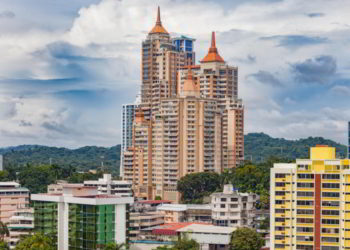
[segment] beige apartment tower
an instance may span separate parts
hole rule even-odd
[[[150,199],[160,196],[164,200],[179,201],[180,197],[177,191],[177,181],[187,174],[199,172],[221,172],[225,169],[234,168],[244,160],[244,108],[241,99],[238,99],[238,69],[227,65],[216,49],[215,33],[212,34],[211,46],[206,56],[200,61],[200,65],[195,65],[195,54],[193,50],[194,39],[184,36],[172,38],[162,24],[159,7],[156,24],[142,43],[142,94],[142,102],[135,114],[133,125],[133,144],[123,153],[124,179],[133,183],[133,190],[136,197]]]

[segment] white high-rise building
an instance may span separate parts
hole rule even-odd
[[[139,94],[136,98],[135,102],[131,104],[123,104],[122,107],[121,125],[122,131],[121,153],[120,156],[120,176],[124,176],[123,155],[124,152],[127,148],[132,146],[132,128],[136,109],[138,108],[141,102],[141,98]]]
[[[0,171],[3,171],[3,155],[0,155]]]

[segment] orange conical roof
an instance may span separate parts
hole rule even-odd
[[[200,88],[199,90],[199,85],[194,81],[192,71],[189,67],[188,71],[187,78],[184,82],[183,90],[186,96],[187,93],[197,95],[197,91],[199,96]]]
[[[149,33],[150,34],[161,33],[168,34],[167,30],[162,26],[160,14],[160,8],[158,5],[157,19],[156,24]]]
[[[216,47],[215,34],[215,32],[212,32],[211,48],[210,46],[208,53],[201,61],[201,63],[210,62],[224,62],[223,58],[220,56]]]

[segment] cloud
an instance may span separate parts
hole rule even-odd
[[[338,85],[334,86],[330,89],[331,91],[332,92],[338,95],[341,95],[350,96],[350,86],[347,86]]]
[[[6,18],[11,19],[15,17],[15,13],[11,11],[3,11],[1,12],[0,13],[0,19],[2,18]]]
[[[30,127],[34,125],[31,123],[31,122],[23,120],[21,120],[19,124],[19,126],[24,127]]]
[[[330,79],[336,74],[337,68],[337,63],[335,58],[331,56],[327,55],[323,55],[308,59],[303,62],[299,62],[297,63],[291,64],[292,71],[294,74],[295,80],[301,83],[315,83],[324,84],[329,83]]]
[[[279,87],[283,86],[283,85],[280,80],[275,77],[274,75],[269,72],[261,70],[259,72],[252,74],[249,75],[248,78],[251,77],[255,78],[258,81],[264,84],[270,85],[274,87]]]
[[[324,13],[318,12],[312,12],[314,13],[310,13],[306,14],[307,16],[311,18],[323,17],[326,15]]]
[[[50,131],[51,131],[63,134],[70,134],[73,132],[64,125],[53,121],[51,122],[43,122],[41,126],[46,129]]]
[[[296,48],[304,46],[322,44],[328,42],[329,42],[328,38],[315,36],[297,35],[277,35],[279,36],[262,37],[261,40],[275,40],[279,41],[277,46],[290,48]]]

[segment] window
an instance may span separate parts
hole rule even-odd
[[[313,236],[297,236],[297,241],[313,241]]]
[[[297,218],[297,223],[306,224],[313,224],[314,223],[313,219],[309,218]]]
[[[227,199],[225,198],[221,198],[221,202],[226,202]]]
[[[339,201],[322,201],[322,206],[332,206],[339,207]]]
[[[225,204],[221,204],[220,207],[221,208],[225,208],[227,206]]]
[[[304,214],[309,215],[314,214],[314,211],[313,210],[301,209],[297,209],[297,214]]]
[[[299,174],[297,175],[299,179],[314,179],[314,174]]]
[[[303,192],[299,191],[298,193],[297,191],[297,196],[300,197],[313,197],[314,195],[314,193],[312,192]]]
[[[338,225],[339,225],[339,220],[327,219],[322,219],[322,224]]]
[[[313,188],[314,187],[314,183],[302,183],[298,182],[297,185],[297,187],[302,188]]]
[[[321,241],[324,242],[339,242],[339,238],[333,237],[321,237]]]
[[[337,228],[322,228],[322,233],[339,233],[339,229]]]
[[[322,179],[340,179],[340,175],[338,174],[323,174],[322,177]]]
[[[313,228],[311,227],[297,227],[297,232],[313,232]]]
[[[322,192],[322,197],[327,197],[336,198],[340,197],[340,194],[335,192]]]
[[[298,200],[297,203],[297,205],[302,206],[313,206],[314,205],[314,201],[310,201]]]
[[[340,187],[340,184],[338,183],[322,183],[322,188],[337,189],[341,188]]]
[[[282,174],[278,173],[279,174],[275,174],[275,178],[285,178],[286,176],[286,174]]]
[[[322,215],[326,215],[337,216],[339,215],[339,210],[322,210]]]

